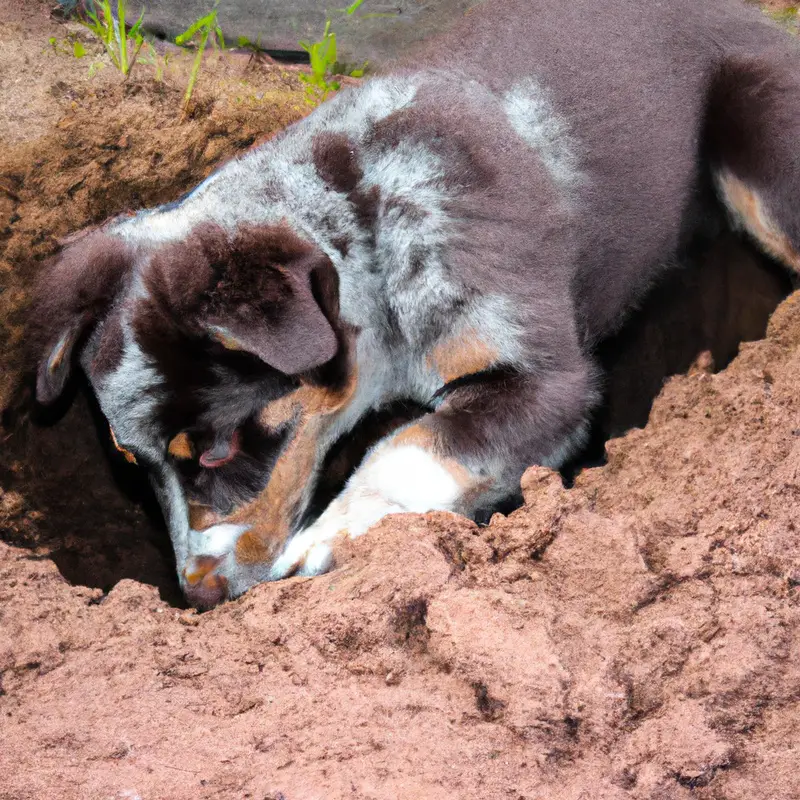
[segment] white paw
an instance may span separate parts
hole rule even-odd
[[[332,559],[332,543],[340,533],[326,526],[314,525],[304,531],[299,533],[289,540],[282,553],[270,568],[269,579],[276,580],[295,574],[307,576],[321,574],[331,567]],[[347,535],[344,530],[340,534]]]

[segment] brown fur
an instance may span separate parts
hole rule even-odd
[[[458,336],[446,340],[436,345],[428,356],[428,364],[431,368],[436,370],[445,383],[473,374],[479,373],[487,370],[497,363],[498,359],[497,351],[482,341],[477,332],[471,329],[461,332]]]
[[[207,506],[191,502],[188,503],[189,515],[189,524],[192,529],[198,531],[202,531],[220,522],[224,521],[224,517]]]
[[[28,339],[40,365],[37,383],[37,398],[44,403],[52,402],[61,391],[69,375],[72,350],[87,328],[105,314],[132,264],[133,255],[129,247],[118,239],[96,230],[76,240],[46,266],[40,275],[37,284]]]
[[[311,362],[323,363],[333,356],[336,346],[335,337],[323,313],[313,314],[316,304],[312,297],[312,280],[335,283],[335,279],[326,277],[333,269],[324,255],[302,240],[285,225],[241,226],[232,242],[218,226],[207,224],[198,227],[182,242],[167,245],[154,255],[144,280],[151,296],[141,301],[135,321],[138,336],[147,350],[158,358],[168,356],[163,350],[173,348],[181,334],[198,337],[212,332],[229,349],[249,352],[285,372],[309,367]],[[213,331],[215,325],[225,331]]]
[[[379,187],[376,185],[365,191],[355,188],[348,194],[348,198],[353,205],[359,222],[363,227],[370,231],[374,231],[375,225],[377,220],[381,194]]]
[[[336,191],[347,192],[354,190],[364,175],[358,162],[356,146],[345,134],[326,131],[318,134],[314,139],[312,149],[313,162],[320,176]]]
[[[342,256],[346,258],[349,253],[350,246],[352,243],[351,239],[345,235],[338,235],[331,238],[331,243]]]
[[[103,325],[102,335],[100,339],[98,348],[91,362],[91,369],[92,375],[101,376],[113,371],[118,367],[123,357],[124,341],[124,335],[119,315],[114,313]]]
[[[371,131],[370,140],[371,145],[391,149],[397,147],[400,142],[418,142],[441,157],[449,165],[443,182],[449,189],[466,188],[476,189],[489,186],[496,173],[478,145],[478,141],[467,135],[456,126],[451,127],[442,119],[433,118],[422,106],[431,91],[423,87],[418,93],[419,102],[413,106],[394,112],[376,123]]]
[[[296,392],[270,405],[262,412],[261,421],[268,426],[280,427],[290,419],[297,418],[297,425],[292,439],[276,463],[265,490],[251,503],[233,514],[226,521],[234,523],[249,523],[254,526],[240,537],[236,546],[237,561],[244,564],[260,563],[275,554],[292,532],[292,518],[319,462],[319,438],[326,426],[329,416],[344,408],[357,389],[357,377],[355,372],[348,383],[338,391],[306,385]]]

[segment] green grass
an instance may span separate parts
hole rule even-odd
[[[217,20],[217,10],[216,4],[212,11],[197,20],[185,31],[176,38],[175,43],[182,47],[194,39],[198,40],[195,56],[183,102],[184,112],[188,109],[192,95],[202,63],[203,54],[210,39],[215,48],[225,49],[225,44],[223,35]]]
[[[330,30],[332,20],[328,18],[322,36],[318,41],[312,43],[303,41],[298,44],[309,54],[311,73],[301,73],[300,77],[306,85],[306,93],[308,101],[313,103],[323,101],[330,92],[340,89],[340,82],[335,79],[334,72],[338,60],[337,55],[336,34]],[[365,0],[356,0],[351,5],[338,11],[349,16],[354,14]],[[364,73],[364,67],[350,72],[351,77],[362,77]]]
[[[82,25],[102,44],[112,63],[127,80],[136,64],[146,64],[154,70],[154,80],[162,82],[171,54],[159,55],[154,46],[144,38],[142,27],[145,15],[144,9],[132,27],[126,28],[127,0],[116,0],[116,18],[113,13],[112,0],[86,0],[78,4],[74,18]],[[338,67],[336,34],[331,29],[332,20],[328,18],[321,38],[314,42],[298,42],[309,55],[311,73],[303,72],[300,77],[306,85],[306,100],[315,104],[325,99],[329,93],[340,88],[340,81],[334,76]],[[175,39],[175,44],[188,53],[187,45],[194,45],[194,56],[182,104],[183,112],[187,113],[202,66],[203,56],[209,44],[216,50],[224,50],[226,46],[218,20],[217,1],[209,12],[195,21]],[[87,53],[83,44],[72,37],[60,42],[54,36],[49,43],[56,53],[70,53],[76,58],[83,58]],[[336,12],[351,16],[362,6],[365,0],[355,0],[351,5]],[[260,43],[253,44],[241,36],[237,43],[239,47],[250,48],[256,53],[260,51]],[[105,65],[102,60],[93,62],[89,69],[90,76]],[[360,68],[348,72],[351,77],[363,77],[367,62]],[[388,16],[384,14],[368,14],[363,17]]]
[[[145,42],[141,32],[144,10],[132,27],[128,30],[125,24],[126,0],[117,0],[117,18],[115,19],[112,11],[111,0],[94,0],[94,4],[82,6],[76,16],[77,20],[92,33],[103,45],[113,64],[126,78],[136,63],[139,52]],[[83,53],[74,52],[75,57],[82,57]]]
[[[74,18],[89,31],[102,45],[116,68],[127,79],[136,64],[144,64],[153,68],[155,81],[162,81],[170,59],[170,53],[159,56],[153,45],[145,40],[142,29],[145,13],[144,9],[132,27],[126,28],[127,0],[117,0],[115,18],[110,0],[96,0],[79,4]],[[194,22],[176,38],[176,44],[184,50],[188,44],[195,42],[194,57],[183,101],[184,112],[188,109],[202,65],[203,55],[209,43],[215,48],[225,48],[224,38],[217,20],[216,2],[211,11]],[[67,40],[60,42],[53,36],[49,41],[55,52],[62,53],[71,52],[74,57],[81,58],[87,54],[82,42]],[[97,60],[90,65],[90,76],[105,64]]]

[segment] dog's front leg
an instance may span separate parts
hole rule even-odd
[[[341,537],[359,537],[380,519],[392,513],[449,510],[468,516],[518,492],[521,475],[530,464],[560,465],[581,446],[586,436],[588,412],[596,398],[589,365],[582,361],[577,369],[552,373],[543,378],[530,375],[513,375],[484,384],[477,383],[453,391],[438,410],[381,441],[351,478],[341,494],[310,527],[292,537],[267,573],[266,579],[279,579],[293,574],[310,575],[321,573],[330,567],[334,542]]]
[[[596,397],[590,365],[581,357],[574,368],[539,375],[518,373],[461,386],[448,393],[438,409],[379,442],[348,482],[344,490],[312,525],[290,537],[284,536],[277,551],[274,527],[256,516],[249,522],[219,524],[197,534],[201,541],[183,572],[184,589],[191,603],[204,608],[239,595],[257,583],[297,575],[313,575],[326,571],[332,563],[333,547],[337,539],[358,537],[383,517],[394,513],[448,510],[469,516],[518,491],[521,474],[531,463],[558,466],[582,444],[586,431],[586,418]]]

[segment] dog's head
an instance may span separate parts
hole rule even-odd
[[[266,489],[283,452],[297,446],[298,437],[310,437],[308,419],[343,396],[348,379],[346,338],[338,319],[338,281],[335,269],[325,254],[282,223],[240,226],[232,234],[213,224],[201,223],[178,241],[159,242],[126,235],[125,219],[92,231],[71,242],[42,273],[31,318],[31,339],[38,362],[36,392],[39,402],[52,403],[62,392],[74,363],[80,362],[96,395],[117,449],[149,470],[171,529],[188,528],[187,502],[207,520],[230,513]],[[288,535],[301,498],[295,486],[281,508],[281,535]],[[309,478],[315,460],[307,457]]]

